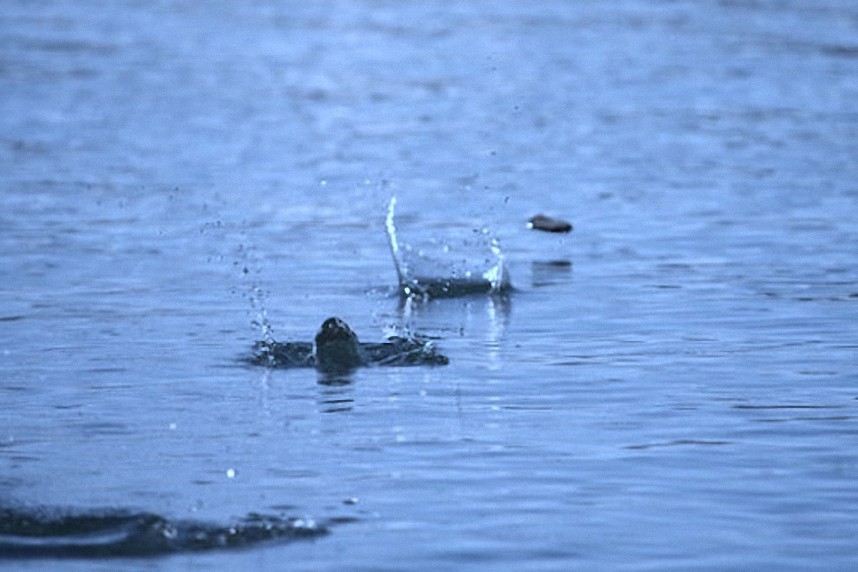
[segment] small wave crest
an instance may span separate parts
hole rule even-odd
[[[75,513],[42,508],[28,511],[0,507],[0,558],[62,557],[67,558],[130,557],[156,556],[180,552],[244,547],[267,541],[285,542],[300,539],[314,538],[328,533],[328,527],[311,520],[252,513],[244,518],[226,526],[195,521],[173,520],[154,514],[112,510]]]

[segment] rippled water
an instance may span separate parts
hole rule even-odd
[[[858,339],[858,221],[858,9],[848,0],[541,2],[334,2],[109,3],[5,1],[0,22],[0,506],[138,510],[172,519],[222,523],[253,513],[346,522],[319,539],[242,550],[181,554],[145,562],[150,569],[462,569],[587,569],[852,568],[858,564]],[[451,363],[441,368],[362,368],[343,385],[321,384],[314,370],[270,370],[245,364],[253,342],[264,337],[309,341],[328,315],[342,316],[367,343],[407,328],[432,337]],[[506,297],[476,296],[402,305],[384,230],[389,197],[396,196],[399,239],[416,249],[443,253],[450,269],[491,236],[500,243],[515,290]],[[539,211],[571,220],[575,232],[560,236],[528,232],[525,221]],[[70,560],[63,569],[139,569],[140,560]],[[51,559],[15,560],[21,569],[56,569]]]

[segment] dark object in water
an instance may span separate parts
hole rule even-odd
[[[315,350],[316,366],[320,371],[327,372],[349,371],[365,364],[366,361],[362,354],[357,336],[345,322],[336,317],[331,317],[323,322],[315,338]]]
[[[528,227],[534,230],[538,230],[556,233],[568,233],[573,229],[572,224],[561,219],[554,218],[541,214],[537,214],[529,219],[528,223]]]
[[[448,298],[480,294],[488,294],[497,295],[507,293],[511,288],[508,277],[500,283],[484,276],[463,278],[454,277],[444,278],[432,278],[426,277],[406,278],[400,277],[399,294],[404,297],[415,297],[419,299]]]
[[[312,521],[257,514],[252,514],[228,526],[194,521],[172,521],[155,514],[114,510],[73,513],[42,508],[28,511],[0,507],[0,558],[30,558],[47,557],[58,558],[141,557],[164,555],[180,552],[244,547],[267,541],[287,542],[292,540],[314,538],[329,533],[327,528]]]
[[[434,344],[430,341],[415,337],[393,337],[382,343],[361,343],[348,325],[341,319],[334,317],[325,320],[315,338],[315,343],[263,341],[256,343],[251,363],[272,367],[314,367],[325,373],[344,373],[361,366],[393,366],[444,365],[448,363],[448,358],[437,352]]]

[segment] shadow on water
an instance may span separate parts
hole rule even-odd
[[[171,520],[157,514],[110,509],[79,512],[41,507],[33,509],[0,508],[0,558],[79,558],[152,557],[184,552],[245,548],[267,542],[281,543],[315,538],[328,534],[330,525],[352,522],[353,518],[339,518],[320,523],[306,519],[252,513],[241,519],[226,525],[187,520]]]

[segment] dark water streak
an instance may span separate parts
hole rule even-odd
[[[310,521],[266,515],[252,514],[227,526],[184,520],[170,520],[155,514],[113,510],[79,513],[47,508],[23,510],[0,507],[0,560],[14,558],[75,558],[144,557],[161,556],[180,552],[243,548],[264,542],[286,542],[294,540],[316,538],[329,532],[326,526]]]

